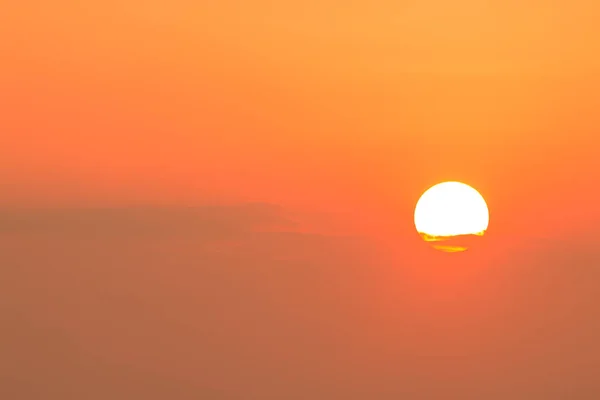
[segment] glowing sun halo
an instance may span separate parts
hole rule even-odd
[[[466,250],[471,238],[482,237],[488,227],[489,221],[489,213],[487,205],[484,199],[478,191],[468,185],[458,182],[443,182],[428,189],[420,198],[415,208],[414,219],[416,230],[426,241],[431,242],[435,249],[449,252],[453,252]]]

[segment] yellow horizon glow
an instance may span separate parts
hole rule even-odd
[[[470,186],[460,182],[451,181],[437,184],[427,190],[420,198],[416,206],[414,216],[415,227],[420,234],[435,237],[448,237],[460,235],[482,235],[487,230],[489,223],[489,211],[484,198],[479,192]]]

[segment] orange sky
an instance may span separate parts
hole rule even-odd
[[[8,316],[0,329],[0,397],[30,399],[99,398],[152,399],[179,398],[291,399],[290,388],[299,399],[355,399],[442,398],[515,400],[585,398],[600,391],[593,373],[600,360],[597,227],[600,220],[600,112],[600,5],[590,0],[524,1],[361,1],[171,0],[69,1],[6,1],[0,8],[0,279],[0,315]],[[415,202],[427,188],[443,180],[459,180],[479,189],[490,207],[490,227],[482,250],[451,259],[423,248],[412,223]],[[175,206],[166,211],[117,209],[130,206]],[[212,205],[195,213],[176,206]],[[91,206],[115,206],[115,210],[84,210]]]
[[[0,176],[4,183],[3,204],[196,203],[208,198],[245,199],[324,209],[386,210],[412,207],[419,193],[434,183],[450,178],[467,182],[481,190],[499,216],[521,220],[532,210],[560,210],[575,218],[599,217],[595,206],[599,197],[591,183],[598,178],[598,114],[595,106],[600,100],[600,29],[596,23],[600,8],[592,2],[452,2],[321,2],[215,1],[128,2],[89,2],[84,6],[66,2],[4,5],[0,23],[4,58],[0,70],[2,97]]]

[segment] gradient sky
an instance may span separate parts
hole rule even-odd
[[[597,239],[600,235],[600,157],[600,7],[591,1],[335,1],[129,1],[58,2],[6,2],[0,8],[0,268],[5,268],[0,293],[9,321],[1,324],[0,343],[9,343],[0,363],[0,389],[13,399],[72,398],[284,398],[447,398],[528,399],[597,398],[600,392],[591,372],[600,365],[599,325],[591,316],[600,313]],[[422,250],[411,217],[418,197],[432,184],[455,179],[476,187],[487,200],[491,214],[487,244],[475,255],[446,258]]]

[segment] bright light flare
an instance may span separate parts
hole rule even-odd
[[[415,210],[414,219],[416,229],[427,242],[434,242],[434,247],[440,250],[452,252],[466,250],[467,246],[458,244],[456,239],[478,236],[483,236],[488,227],[489,221],[489,212],[486,202],[480,193],[468,185],[458,182],[443,182],[432,187],[423,194],[417,203]]]

